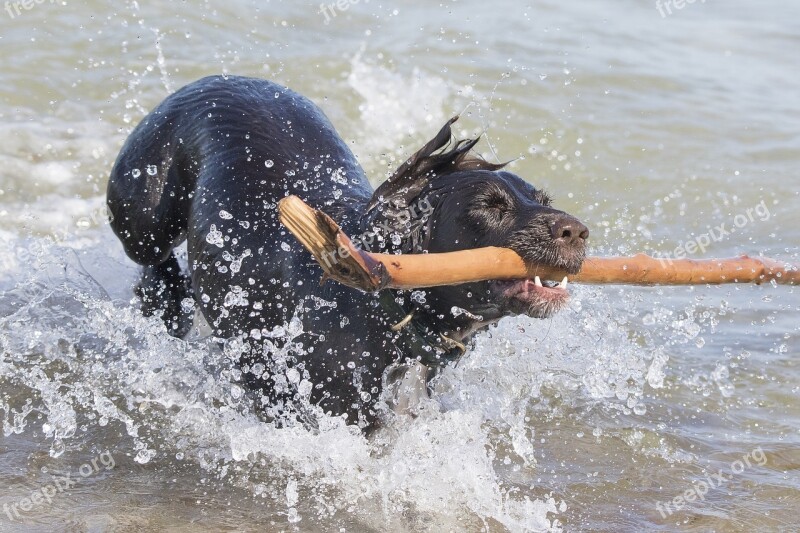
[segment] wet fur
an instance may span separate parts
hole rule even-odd
[[[409,348],[390,327],[394,323],[374,296],[334,283],[319,285],[321,270],[277,221],[276,202],[292,193],[332,216],[348,235],[378,232],[370,247],[375,251],[436,252],[484,246],[509,246],[531,261],[544,258],[573,270],[581,263],[583,250],[566,251],[549,242],[548,223],[567,215],[550,207],[549,199],[520,178],[470,153],[478,139],[451,142],[451,120],[375,192],[349,148],[316,104],[285,87],[261,79],[216,76],[194,82],[165,99],[131,132],[112,170],[107,195],[114,230],[129,257],[145,268],[138,289],[145,313],[160,315],[174,336],[184,334],[192,318],[180,301],[193,300],[217,337],[241,337],[247,349],[240,362],[248,387],[263,392],[263,403],[270,417],[292,416],[301,398],[366,429],[376,422],[385,371],[410,356]],[[409,293],[394,293],[418,323],[465,343],[479,330],[509,314],[523,312],[502,299],[492,281],[424,290],[424,305],[411,300]],[[303,328],[276,359],[282,341],[272,334],[290,323]],[[189,274],[179,272],[173,249],[187,240]],[[470,311],[453,316],[454,306]]]

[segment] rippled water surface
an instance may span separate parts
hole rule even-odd
[[[207,74],[225,73],[269,77],[318,101],[377,184],[452,115],[462,113],[458,135],[486,134],[479,149],[491,160],[513,160],[510,169],[553,193],[557,205],[588,222],[593,254],[668,253],[699,241],[724,224],[729,233],[693,257],[762,253],[797,262],[800,248],[800,5],[784,1],[711,0],[667,8],[648,1],[342,2],[346,9],[295,2],[71,2],[48,1],[0,5],[0,476],[0,531],[276,530],[305,531],[798,531],[800,502],[800,299],[795,288],[769,286],[666,288],[575,287],[571,308],[551,320],[508,319],[478,338],[469,356],[442,374],[428,408],[416,420],[396,420],[368,439],[335,419],[324,420],[319,432],[270,426],[253,414],[233,364],[238,343],[173,340],[158,321],[141,316],[131,290],[138,274],[111,233],[102,211],[108,171],[127,134],[145,113],[176,88]],[[289,323],[281,335],[291,342],[309,333]]]

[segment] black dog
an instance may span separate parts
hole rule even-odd
[[[112,227],[130,257],[145,268],[138,290],[146,314],[160,314],[175,336],[185,333],[192,321],[186,298],[192,298],[217,337],[242,337],[248,350],[240,362],[249,387],[262,391],[273,416],[289,413],[304,399],[365,428],[373,424],[388,367],[416,361],[433,370],[461,356],[471,335],[506,316],[520,313],[543,319],[563,307],[568,297],[564,286],[531,280],[483,282],[404,292],[388,290],[368,295],[336,283],[319,284],[321,269],[277,220],[276,203],[291,193],[329,214],[350,235],[367,235],[363,241],[373,251],[442,252],[487,246],[510,247],[527,261],[557,266],[576,273],[582,265],[588,229],[575,218],[550,207],[550,198],[512,173],[469,153],[479,139],[450,142],[453,119],[374,192],[358,162],[320,109],[308,99],[269,81],[240,77],[209,77],[188,85],[167,98],[136,127],[120,152],[107,187]],[[190,276],[182,274],[172,249],[187,239]],[[291,341],[281,341],[281,331],[288,326]]]

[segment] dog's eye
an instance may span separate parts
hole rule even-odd
[[[506,192],[498,188],[492,188],[476,195],[477,204],[481,209],[496,211],[500,213],[507,213],[513,206],[513,201]]]
[[[471,202],[472,206],[470,210],[471,218],[477,222],[482,227],[493,226],[504,222],[509,214],[513,212],[514,204],[513,199],[504,191],[498,188],[493,187],[476,192]]]

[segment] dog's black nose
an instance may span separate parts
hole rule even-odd
[[[552,221],[550,226],[553,239],[558,242],[569,245],[585,241],[589,235],[589,231],[587,227],[574,217],[567,215],[562,215]]]

